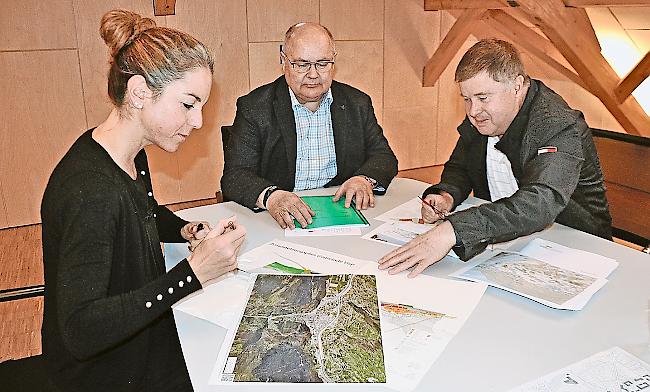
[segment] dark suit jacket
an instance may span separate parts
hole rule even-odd
[[[508,241],[543,229],[554,221],[611,240],[611,220],[599,161],[591,133],[581,112],[571,109],[562,98],[538,80],[531,80],[531,85],[521,109],[501,139],[495,147],[507,156],[520,189],[510,197],[459,212],[448,217],[456,234],[458,245],[454,249],[461,259],[466,260],[483,251],[488,244]],[[481,135],[466,117],[458,129],[460,137],[455,148],[445,166],[440,183],[429,188],[424,194],[446,191],[454,197],[454,208],[464,200],[472,190],[475,196],[487,200],[491,199],[486,172],[487,137]],[[546,146],[557,147],[557,152],[539,153]]]
[[[276,185],[283,190],[294,191],[297,145],[295,123],[288,87],[284,75],[271,83],[260,87],[238,99],[236,115],[232,129],[228,147],[224,152],[225,166],[221,183],[224,199],[234,201],[253,209],[259,195],[267,186]],[[331,88],[333,99],[331,110],[337,165],[337,174],[326,186],[339,185],[354,175],[367,175],[386,188],[397,172],[397,160],[376,120],[370,96],[348,85],[333,81]]]

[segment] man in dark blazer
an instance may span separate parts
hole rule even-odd
[[[347,208],[354,197],[357,208],[374,207],[374,191],[385,190],[397,172],[397,160],[376,120],[370,96],[352,87],[332,80],[336,53],[332,35],[325,27],[314,23],[300,23],[291,27],[286,34],[283,49],[281,53],[284,75],[271,83],[260,87],[238,99],[236,115],[225,152],[225,167],[221,182],[224,199],[235,201],[254,210],[267,209],[282,228],[294,228],[294,217],[303,227],[312,222],[313,211],[293,192],[305,189],[341,185],[334,197],[334,202],[345,196]]]
[[[478,42],[465,53],[456,70],[455,78],[459,85],[467,116],[458,128],[460,137],[442,173],[441,182],[428,188],[423,195],[422,215],[426,222],[441,221],[436,227],[379,260],[380,268],[395,274],[411,267],[410,278],[445,256],[452,249],[464,261],[480,253],[490,244],[504,242],[542,230],[554,221],[603,238],[611,239],[611,220],[599,161],[590,130],[581,112],[571,109],[563,99],[540,81],[532,79],[527,75],[518,53],[511,43],[495,39],[486,39]],[[471,193],[491,202],[446,216]]]

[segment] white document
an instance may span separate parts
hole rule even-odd
[[[510,392],[598,392],[621,391],[635,392],[643,390],[650,390],[650,365],[637,358],[618,347],[614,347],[608,350],[603,351],[585,359],[535,380],[510,390]]]
[[[332,227],[328,227],[311,229],[303,229],[297,228],[293,230],[286,228],[285,231],[285,237],[302,237],[306,236],[310,237],[327,236],[350,236],[354,235],[358,236],[362,234],[362,227],[337,226]]]
[[[414,239],[419,235],[424,233],[430,230],[436,226],[435,224],[423,224],[411,222],[395,221],[382,224],[377,228],[361,237],[368,240],[380,242],[395,246],[401,246]]]
[[[521,253],[554,265],[563,266],[574,271],[588,274],[604,278],[608,277],[612,271],[616,269],[619,263],[613,259],[593,253],[571,248],[539,238],[534,239],[522,249]]]
[[[375,274],[377,278],[377,287],[380,304],[381,327],[388,387],[401,391],[414,390],[451,340],[460,330],[475,308],[486,289],[486,284],[443,279],[421,274],[414,278],[407,278],[407,272],[390,276],[386,271],[378,270],[376,265],[365,265],[357,274]]]
[[[298,269],[305,271],[305,273],[334,274],[354,273],[365,264],[376,264],[366,260],[357,259],[339,254],[315,248],[277,240],[273,240],[238,257],[239,268],[245,271],[251,271],[268,266],[274,263],[278,263],[280,268],[289,267],[285,270]],[[281,269],[274,268],[280,272]]]
[[[173,305],[173,308],[202,319],[209,321],[226,329],[231,329],[236,325],[241,309],[245,304],[247,297],[252,275],[242,271],[236,271],[224,275],[209,284],[201,290],[194,293]]]
[[[417,219],[421,218],[421,211],[422,201],[417,197],[416,197],[376,217],[375,219],[385,222],[397,222],[407,220]],[[474,206],[466,201],[457,206],[458,207],[453,211],[456,212],[464,210]]]
[[[605,278],[619,263],[596,255],[592,258],[587,257],[586,252],[570,249],[548,241],[535,239],[520,252],[499,251],[486,260],[475,262],[451,275],[455,277],[488,284],[523,296],[557,309],[579,310],[583,308],[592,296],[608,282]]]

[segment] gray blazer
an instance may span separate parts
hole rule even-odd
[[[224,199],[234,201],[253,209],[260,193],[268,186],[275,185],[284,190],[292,191],[295,183],[297,145],[295,123],[288,87],[285,78],[281,76],[273,82],[258,88],[237,100],[237,110],[228,145],[224,152],[225,165],[221,183]],[[333,81],[331,88],[333,99],[331,110],[337,165],[337,174],[326,186],[336,186],[356,175],[365,175],[374,179],[386,188],[397,173],[397,160],[376,120],[370,96],[348,85]]]
[[[538,80],[531,80],[531,85],[521,109],[502,138],[495,146],[507,156],[520,189],[510,197],[459,212],[449,217],[457,237],[457,245],[454,249],[461,259],[466,260],[481,252],[489,244],[506,241],[541,230],[554,221],[611,240],[611,220],[603,182],[603,176],[591,132],[585,121],[581,112],[571,109],[562,98]],[[473,190],[475,197],[491,200],[486,174],[486,154],[487,138],[479,133],[466,117],[458,129],[460,137],[450,158],[445,165],[440,183],[426,190],[425,195],[443,190],[453,195],[455,207],[463,201]],[[556,147],[558,152],[544,152],[540,149],[549,146]]]

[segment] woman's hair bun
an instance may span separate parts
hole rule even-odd
[[[113,10],[106,13],[102,18],[100,25],[100,34],[102,38],[111,51],[111,57],[114,58],[119,51],[125,46],[130,44],[138,35],[148,29],[156,27],[155,21],[149,18],[143,17],[136,13],[126,10]]]

